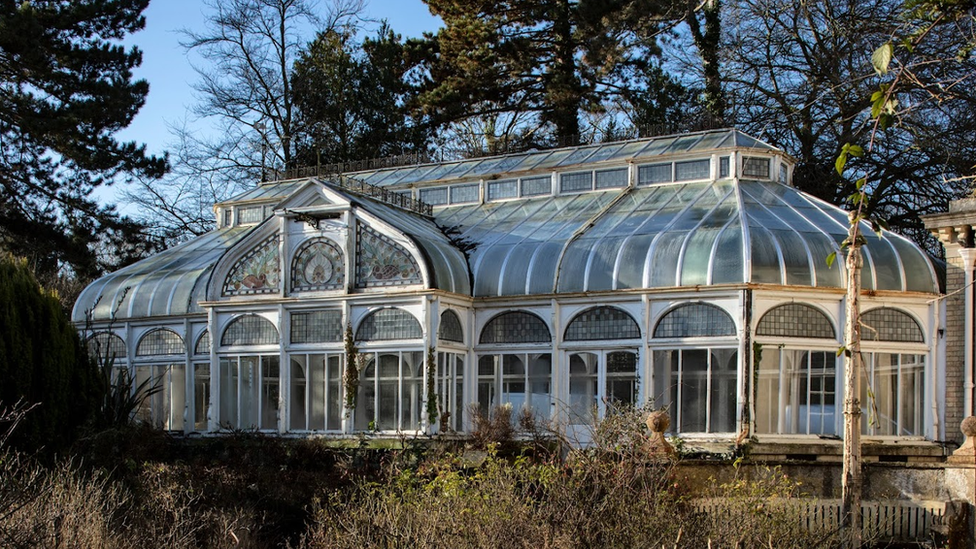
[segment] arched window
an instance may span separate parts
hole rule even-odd
[[[211,339],[209,330],[205,330],[199,337],[194,348],[194,355],[209,355],[211,348]]]
[[[923,333],[918,323],[908,314],[893,308],[883,307],[864,312],[861,316],[862,329],[861,334],[863,340],[874,341],[902,342],[915,343],[924,343]]]
[[[251,314],[240,316],[231,321],[225,329],[221,341],[221,346],[248,345],[270,345],[277,344],[279,340],[278,331],[270,321],[258,315]]]
[[[110,332],[100,332],[92,336],[88,341],[89,353],[93,356],[102,359],[108,358],[123,359],[127,358],[127,350],[123,339],[117,335]]]
[[[136,353],[138,357],[185,354],[186,351],[183,338],[171,330],[167,329],[156,329],[145,334],[138,343]]]
[[[658,322],[654,331],[654,338],[705,337],[730,336],[735,335],[735,325],[731,317],[724,311],[716,306],[703,303],[689,303],[676,306],[666,313]]]
[[[520,311],[513,311],[500,314],[491,319],[482,330],[479,343],[485,344],[508,343],[546,343],[551,342],[551,333],[544,321],[534,314]]]
[[[704,344],[694,345],[694,347],[658,348],[653,351],[653,379],[652,396],[655,407],[667,407],[672,417],[672,427],[676,432],[691,433],[697,432],[718,433],[734,432],[736,418],[738,359],[737,348],[726,343]],[[733,336],[737,333],[732,318],[723,310],[716,306],[703,303],[689,303],[676,306],[661,317],[654,330],[654,338],[709,338]]]
[[[758,433],[832,435],[838,432],[836,334],[833,323],[823,312],[813,306],[801,303],[788,303],[773,308],[763,315],[757,326],[756,335],[760,347],[756,393],[756,429]],[[782,342],[782,337],[799,340],[822,339],[823,343],[799,342]],[[762,345],[764,336],[778,338],[773,344]]]
[[[825,314],[812,306],[800,303],[790,303],[775,307],[767,312],[758,323],[756,332],[757,336],[793,337],[804,338],[837,339],[833,324]]]
[[[586,349],[569,355],[569,373],[570,395],[568,411],[571,425],[592,425],[595,420],[606,416],[608,403],[631,405],[636,403],[637,389],[638,354],[636,349],[605,349],[601,342],[617,340],[639,339],[641,335],[639,326],[629,314],[617,308],[608,306],[598,306],[582,311],[571,320],[565,331],[565,341],[588,342]]]
[[[366,316],[360,324],[356,333],[356,340],[361,342],[412,339],[423,338],[423,330],[416,318],[404,310],[397,308],[384,308],[373,312]]]
[[[464,341],[462,325],[458,316],[454,311],[446,310],[441,314],[438,332],[438,339],[452,342],[463,343]]]
[[[862,354],[867,383],[862,384],[860,398],[864,409],[862,413],[862,430],[865,434],[887,436],[924,436],[925,357],[924,336],[921,328],[912,316],[895,308],[883,307],[864,312],[861,316]],[[892,343],[897,343],[899,348],[891,351]]]
[[[586,310],[578,314],[567,326],[564,339],[568,341],[581,341],[627,339],[635,339],[640,338],[640,330],[638,325],[628,313],[614,307],[604,306],[598,306]]]
[[[546,345],[545,349],[529,352],[502,351],[479,355],[478,367],[478,400],[482,414],[491,415],[500,405],[510,405],[515,409],[512,418],[515,422],[520,414],[530,414],[543,419],[549,418],[552,401],[551,387],[552,369],[552,351]],[[500,313],[490,320],[481,332],[480,344],[550,344],[551,332],[541,318],[531,313],[520,311]]]

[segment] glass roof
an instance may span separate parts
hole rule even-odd
[[[98,321],[156,316],[177,316],[202,312],[198,302],[206,299],[206,284],[213,267],[223,254],[256,227],[248,226],[220,229],[210,232],[107,275],[95,281],[81,293],[75,304],[71,319],[77,322],[85,322],[87,310],[91,310],[91,320]]]
[[[630,187],[437,208],[432,219],[325,184],[364,211],[363,220],[390,224],[412,240],[422,252],[430,287],[476,297],[562,294],[649,288],[670,288],[749,283],[783,286],[841,288],[845,280],[843,260],[828,266],[826,260],[847,236],[847,212],[777,182],[726,179]],[[84,322],[86,309],[92,309],[94,321],[201,313],[199,302],[206,299],[207,281],[219,258],[259,225],[216,230],[99,279],[84,290],[76,304],[72,319]],[[437,183],[441,177],[519,177],[521,171],[584,166],[595,162],[616,161],[618,165],[635,158],[731,147],[775,150],[732,129],[683,135],[393,169],[360,172],[354,177],[376,183]],[[938,278],[930,259],[911,241],[887,231],[879,237],[865,225],[863,285],[865,289],[939,293]],[[236,197],[233,202],[267,199],[279,201],[305,187],[309,180],[294,180],[279,184],[263,184]]]
[[[431,165],[426,169],[422,166],[409,166],[366,171],[348,174],[377,186],[401,185],[452,180],[464,177],[477,177],[504,172],[516,177],[518,172],[558,167],[581,166],[612,160],[636,159],[733,147],[758,149],[773,151],[777,149],[733,129],[724,129],[701,132],[678,136],[666,136],[630,141],[588,145],[564,149],[526,152],[505,156],[454,161]]]
[[[840,288],[844,281],[842,260],[828,267],[826,259],[846,236],[846,212],[779,183],[746,181],[737,184],[728,180],[665,185],[498,203],[489,208],[475,205],[444,209],[437,214],[437,223],[457,229],[462,239],[476,245],[468,252],[475,286],[474,295],[479,297],[604,291],[637,288],[663,288],[752,282],[779,285]],[[936,273],[924,253],[904,237],[886,232],[880,239],[865,225],[867,240],[863,277],[865,289],[938,293]]]

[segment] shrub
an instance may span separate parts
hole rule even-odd
[[[102,386],[97,368],[86,354],[77,332],[64,311],[56,295],[41,288],[25,261],[0,254],[0,403],[12,404],[18,402],[39,405],[26,415],[8,441],[10,445],[28,451],[44,449],[49,455],[68,447],[78,435],[80,428],[92,419],[101,402]]]

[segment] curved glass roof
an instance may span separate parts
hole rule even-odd
[[[847,213],[780,183],[724,180],[670,184],[497,203],[490,208],[479,205],[445,208],[436,215],[438,223],[458,231],[461,239],[475,244],[468,253],[474,281],[474,295],[479,297],[563,293],[744,283],[837,288],[844,286],[843,260],[828,267],[826,259],[846,236]],[[863,288],[870,290],[938,292],[936,273],[924,253],[907,239],[886,231],[880,239],[865,225]]]
[[[328,182],[322,183],[360,209],[366,223],[387,223],[412,240],[423,254],[431,288],[478,297],[541,295],[749,283],[782,286],[841,288],[845,282],[843,260],[828,266],[826,260],[847,236],[847,212],[775,181],[724,179],[652,184],[561,194],[548,194],[483,203],[476,201],[434,209],[432,219],[350,191]],[[382,186],[415,184],[435,187],[451,180],[496,181],[530,171],[536,174],[568,173],[582,166],[621,167],[634,163],[709,158],[722,151],[760,151],[777,155],[782,152],[735,130],[715,131],[364,172],[352,174],[356,180]],[[258,225],[218,229],[101,278],[85,289],[76,303],[73,319],[84,322],[86,309],[92,309],[93,321],[202,313],[199,302],[206,299],[207,280],[218,259]],[[938,277],[927,255],[909,240],[888,231],[878,236],[865,225],[863,285],[864,289],[939,293]],[[255,200],[279,203],[307,187],[309,179],[261,185],[223,204],[227,207]]]
[[[206,284],[213,267],[222,255],[256,227],[249,226],[220,229],[210,232],[102,277],[85,288],[75,303],[71,318],[78,323],[86,320],[86,311],[91,309],[91,321],[106,321],[116,319],[161,316],[176,316],[202,312],[198,303],[206,298]]]

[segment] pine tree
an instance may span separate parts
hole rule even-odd
[[[128,125],[143,104],[149,88],[144,80],[133,81],[132,69],[141,63],[141,52],[135,48],[126,49],[117,42],[145,25],[142,14],[149,0],[37,0],[0,3],[0,247],[29,257],[39,269],[54,273],[69,265],[82,279],[99,273],[103,262],[119,258],[106,257],[103,250],[111,246],[140,255],[139,226],[121,217],[110,207],[98,206],[90,196],[94,189],[137,174],[153,178],[165,173],[166,160],[146,155],[144,146],[116,141],[114,134]],[[95,249],[101,246],[103,253],[100,258]]]
[[[581,133],[580,114],[605,110],[609,98],[622,96],[620,91],[648,85],[636,78],[646,73],[653,56],[659,53],[655,37],[662,27],[684,17],[685,4],[650,0],[572,1],[566,0],[509,0],[498,2],[479,0],[425,0],[432,12],[442,18],[445,25],[434,38],[430,59],[431,86],[421,97],[424,108],[441,122],[448,123],[475,117],[495,120],[501,112],[513,119],[531,117],[529,134],[541,133],[561,144],[571,143]]]

